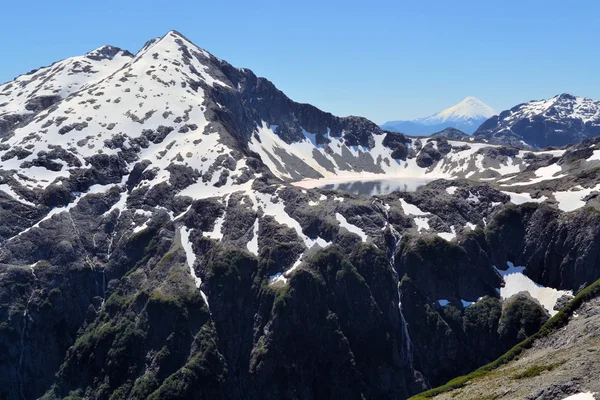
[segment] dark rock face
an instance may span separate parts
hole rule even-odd
[[[32,154],[32,152],[22,148],[18,146],[16,146],[5,153],[0,160],[5,161],[10,160],[16,157],[19,160],[23,159],[27,157]]]
[[[8,198],[2,194],[0,194],[0,220],[3,222],[0,227],[0,243],[18,234],[33,225],[45,215],[45,211],[43,207],[35,208],[25,205]]]
[[[456,376],[467,373],[483,363],[492,361],[523,339],[521,335],[532,335],[549,317],[542,307],[531,300],[522,300],[503,310],[501,304],[496,298],[496,290],[501,284],[501,278],[489,268],[490,262],[488,256],[490,250],[483,231],[477,230],[468,235],[458,244],[450,243],[438,238],[428,241],[421,239],[414,241],[404,239],[395,258],[398,274],[403,277],[400,287],[402,304],[415,352],[415,368],[421,372],[432,386],[442,384]],[[466,308],[462,301],[476,301],[483,293],[484,298]],[[440,298],[450,303],[441,307]]]
[[[509,157],[514,157],[519,153],[519,149],[517,148],[505,146],[499,147],[491,147],[485,148],[478,150],[478,153],[490,158],[495,159],[500,156]]]
[[[62,97],[54,95],[56,96],[40,96],[30,99],[25,106],[25,110],[36,112],[42,111],[48,108],[62,99],[60,98]]]
[[[548,312],[535,300],[528,294],[523,292],[509,298],[505,305],[505,309],[499,324],[498,331],[501,338],[506,342],[515,344],[520,342],[539,331],[542,326],[549,318]]]
[[[442,155],[438,149],[434,147],[433,143],[429,142],[423,147],[417,156],[417,165],[422,168],[426,168],[431,166],[434,162],[439,161],[442,157]]]
[[[405,135],[401,133],[393,132],[386,131],[385,133],[386,135],[383,140],[382,144],[392,150],[398,145],[401,144],[405,144],[410,143],[410,139],[408,139]]]
[[[408,276],[429,299],[452,299],[474,301],[483,294],[494,296],[495,288],[500,287],[501,281],[498,276],[489,267],[489,261],[477,242],[477,238],[474,234],[470,239],[468,250],[473,252],[471,257],[465,248],[437,237],[430,239],[418,239],[414,242],[405,240],[400,245],[396,259],[396,267],[400,276]],[[446,260],[452,260],[451,264]]]
[[[101,47],[90,53],[86,54],[86,57],[92,60],[99,61],[106,59],[113,59],[116,55],[120,53],[125,56],[134,57],[129,51],[123,50],[119,48],[114,46],[107,45]]]
[[[386,132],[386,135],[383,140],[382,144],[392,150],[393,150],[391,156],[393,159],[406,161],[408,155],[408,149],[406,145],[410,143],[410,139],[406,138],[403,134],[394,132]]]
[[[14,128],[18,123],[23,121],[24,117],[20,115],[9,114],[0,116],[0,138],[7,137]]]
[[[63,165],[55,160],[64,160],[69,167],[82,167],[81,161],[74,155],[59,146],[53,146],[51,151],[42,151],[38,152],[37,157],[30,161],[26,161],[21,164],[21,168],[30,168],[31,166],[42,167],[52,171],[60,171]]]
[[[449,143],[446,137],[434,137],[433,138],[427,139],[427,143],[430,143],[435,144],[435,148],[439,151],[439,153],[443,156],[451,152],[452,151],[452,147]]]
[[[491,265],[511,260],[520,262],[534,241],[539,246],[549,245],[536,226],[558,231],[548,220],[562,220],[556,208],[536,205],[510,206],[495,214],[488,205],[506,202],[506,195],[481,183],[436,181],[414,193],[393,194],[382,200],[392,205],[385,212],[370,200],[347,195],[344,201],[308,207],[307,202],[320,194],[264,184],[255,188],[275,195],[310,238],[320,237],[334,244],[307,257],[285,284],[273,282],[273,276],[289,269],[307,248],[295,230],[252,208],[243,194],[232,194],[226,206],[217,199],[193,201],[173,195],[171,185],[189,177],[187,171],[171,170],[173,180],[148,189],[132,189],[125,210],[111,210],[127,188],[82,197],[74,208],[3,244],[0,252],[2,337],[0,344],[6,350],[0,376],[6,399],[18,399],[23,386],[27,398],[55,399],[78,393],[92,393],[96,399],[108,399],[115,391],[135,399],[187,398],[198,391],[220,398],[403,398],[489,362],[538,329],[548,316],[531,298],[519,297],[502,306],[496,291],[503,282]],[[432,214],[431,223],[460,226],[488,215],[488,227],[460,233],[454,243],[435,236],[414,234],[413,221],[401,212],[399,197]],[[530,261],[532,278],[547,285],[554,275],[567,278],[571,263],[545,258],[538,267]],[[183,226],[193,229],[189,240],[198,259],[191,267],[203,283],[195,287],[180,239]],[[373,237],[377,248],[332,222],[328,213],[338,213]],[[571,236],[579,226],[598,225],[583,213],[568,216],[561,224]],[[258,256],[244,250],[258,217]],[[216,229],[217,219],[222,217],[222,243],[203,235]],[[57,186],[50,198],[56,205],[70,202]],[[593,248],[590,241],[574,234],[575,249]],[[5,202],[5,216],[29,210],[9,207]],[[131,227],[145,221],[147,228],[133,234]],[[592,254],[579,250],[590,265],[596,262]],[[404,234],[400,241],[385,224]],[[446,192],[448,185],[457,186],[451,199]],[[162,207],[182,217],[175,222]],[[138,175],[151,165],[140,162]],[[544,247],[531,254],[548,254]],[[468,200],[476,194],[479,203]],[[475,302],[466,308],[462,301]]]
[[[518,265],[527,265],[527,275],[540,284],[553,287],[577,291],[582,286],[595,281],[599,274],[598,264],[600,255],[593,249],[600,244],[600,215],[595,209],[585,208],[569,214],[561,214],[554,208],[548,206],[529,203],[521,206],[510,206],[497,215],[496,219],[490,224],[487,236],[490,245],[492,262],[500,267],[511,261]]]
[[[258,78],[249,70],[239,70],[222,61],[220,67],[221,71],[236,87],[240,87],[241,98],[228,91],[219,91],[215,93],[218,102],[226,106],[227,112],[218,111],[219,118],[223,121],[225,128],[243,143],[247,141],[257,126],[261,125],[263,120],[272,125],[277,125],[276,134],[287,143],[292,143],[305,139],[302,129],[310,133],[319,135],[321,143],[326,143],[328,136],[341,137],[342,133],[346,146],[361,146],[369,148],[374,146],[373,135],[380,135],[384,132],[374,123],[362,117],[349,117],[341,118],[322,111],[311,105],[295,103],[282,93],[269,81],[263,78]]]
[[[444,137],[448,139],[465,141],[469,141],[471,138],[471,136],[458,129],[454,128],[447,128],[430,136],[435,137]]]
[[[433,301],[417,288],[413,281],[405,276],[400,285],[402,305],[414,347],[415,367],[427,377],[428,383],[434,386],[442,384],[456,376],[465,374],[475,369],[483,363],[491,362],[515,345],[520,342],[519,335],[536,332],[549,317],[538,303],[529,298],[511,299],[508,307],[503,310],[499,300],[487,296],[476,303],[465,308],[458,300],[442,307],[437,301]]]
[[[144,237],[131,238],[115,251],[122,253],[120,264],[132,269],[119,268],[106,277],[110,281],[105,295],[102,286],[83,287],[66,282],[51,291],[43,306],[38,292],[32,292],[25,317],[32,318],[25,330],[33,332],[26,337],[26,363],[34,353],[42,336],[31,336],[35,331],[47,339],[55,337],[51,328],[39,329],[31,321],[45,320],[42,307],[62,315],[56,323],[78,325],[85,321],[83,332],[71,335],[57,352],[67,351],[56,382],[45,398],[61,398],[69,394],[87,392],[104,399],[116,391],[126,392],[134,398],[186,398],[198,389],[207,397],[234,398],[315,398],[343,396],[347,398],[404,398],[423,388],[413,376],[406,349],[397,344],[406,342],[398,308],[398,297],[391,268],[384,253],[370,246],[360,247],[349,258],[333,249],[318,255],[292,278],[288,287],[268,287],[264,281],[268,259],[257,259],[244,252],[216,247],[207,254],[206,279],[211,311],[192,285],[183,264],[183,251],[173,247],[173,225],[152,228]],[[30,370],[22,371],[26,384],[26,397],[40,396],[40,388],[49,387],[49,381],[30,381]],[[35,276],[23,270],[23,278],[30,285],[46,285],[47,273],[40,267]],[[76,319],[60,300],[66,295],[75,296],[83,303],[71,302],[70,307],[81,315]],[[116,273],[136,277],[128,284],[118,283]],[[68,269],[62,269],[66,279],[84,279]],[[48,368],[52,365],[45,359],[39,368]],[[10,288],[15,278],[3,280]],[[64,292],[70,288],[77,289],[80,293]],[[110,383],[99,385],[98,377]]]
[[[540,390],[533,394],[528,396],[526,400],[551,400],[559,398],[565,398],[582,392],[576,380],[568,380],[570,381],[552,384],[548,387]]]
[[[51,185],[46,188],[41,197],[41,203],[49,207],[60,207],[65,206],[71,202],[74,198],[73,194],[67,188],[62,185]]]
[[[87,160],[92,168],[89,170],[94,177],[94,183],[105,185],[112,183],[120,183],[122,176],[126,175],[128,171],[125,160],[116,155],[98,154],[91,157]]]
[[[391,158],[398,160],[398,159],[401,160],[405,161],[409,155],[409,151],[407,147],[403,143],[399,143],[396,147],[391,154]]]

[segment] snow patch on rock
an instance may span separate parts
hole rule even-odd
[[[522,266],[514,266],[513,262],[507,261],[508,268],[505,270],[496,269],[498,273],[502,276],[505,283],[504,287],[500,288],[500,294],[503,299],[507,299],[516,294],[524,291],[529,293],[533,298],[537,299],[544,308],[549,312],[551,316],[555,315],[558,311],[553,310],[557,300],[564,295],[572,295],[572,291],[558,290],[542,286],[536,283],[524,274],[526,267]]]

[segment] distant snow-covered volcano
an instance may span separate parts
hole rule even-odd
[[[458,129],[468,134],[472,134],[484,122],[489,118],[495,115],[495,111],[490,107],[476,98],[469,96],[459,103],[451,107],[430,116],[409,121],[389,121],[382,125],[383,129],[399,132],[411,135],[429,135],[450,127]]]

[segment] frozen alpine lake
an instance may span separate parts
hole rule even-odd
[[[305,188],[321,188],[331,190],[338,190],[345,191],[364,196],[385,195],[396,191],[405,192],[413,192],[435,179],[409,178],[391,178],[387,179],[357,178],[340,178],[338,179],[319,179],[305,180],[293,183],[293,185]]]

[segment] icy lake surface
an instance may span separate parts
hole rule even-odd
[[[404,192],[412,192],[432,181],[432,179],[428,179],[395,178],[393,179],[341,179],[337,180],[331,179],[323,179],[307,180],[294,183],[294,185],[306,188],[319,188],[331,190],[338,190],[350,192],[354,194],[366,196],[383,195],[397,191]]]

